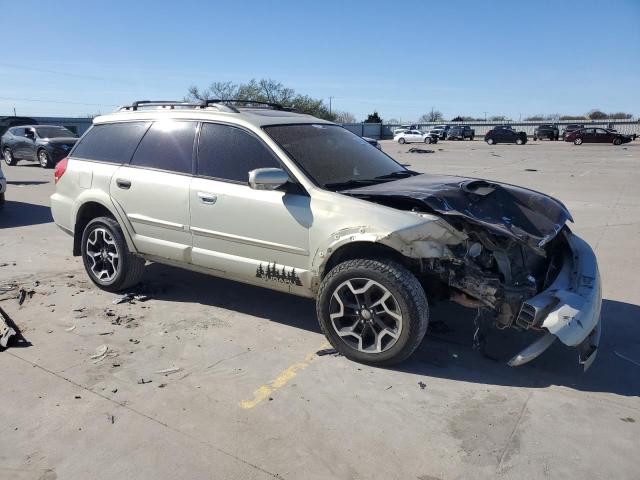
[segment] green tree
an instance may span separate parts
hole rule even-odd
[[[376,110],[373,113],[368,115],[367,119],[363,122],[366,123],[383,123],[383,121]]]

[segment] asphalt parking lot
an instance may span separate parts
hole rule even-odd
[[[370,368],[332,355],[315,355],[327,345],[318,327],[312,301],[155,264],[148,266],[142,284],[149,301],[113,305],[116,295],[97,290],[86,277],[80,258],[71,256],[71,239],[52,223],[47,199],[54,189],[52,171],[24,162],[3,169],[8,180],[7,203],[0,215],[0,286],[13,282],[35,292],[19,306],[14,291],[0,294],[0,306],[21,329],[25,342],[0,353],[2,384],[0,419],[0,479],[172,479],[176,478],[395,479],[445,480],[487,478],[523,479],[552,478],[631,479],[639,477],[640,399],[640,291],[637,272],[640,265],[640,140],[621,146],[531,142],[526,145],[487,145],[480,140],[429,145],[400,145],[383,140],[383,150],[416,171],[481,177],[526,186],[560,198],[576,219],[572,228],[595,248],[603,280],[603,336],[597,361],[585,375],[578,366],[575,352],[557,342],[542,357],[516,370],[504,364],[527,340],[507,331],[490,336],[487,357],[471,348],[473,312],[446,303],[434,307],[431,320],[444,320],[448,328],[428,335],[412,359],[393,369]],[[413,146],[432,149],[433,153],[406,153]]]

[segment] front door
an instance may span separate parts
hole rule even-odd
[[[601,128],[596,128],[595,131],[595,143],[611,143],[613,140],[613,135]]]
[[[111,180],[110,191],[112,197],[124,213],[133,231],[133,242],[140,253],[187,263],[190,261],[191,241],[189,214],[189,190],[192,179],[194,143],[197,122],[164,120],[153,123],[140,142],[129,164],[121,166],[114,174]]]
[[[277,190],[254,190],[248,186],[248,172],[257,168],[283,168],[275,155],[257,136],[247,130],[223,124],[202,123],[197,158],[197,174],[190,187],[191,229],[193,240],[192,260],[194,264],[217,270],[221,275],[283,291],[301,290],[309,285],[309,232],[313,219],[310,207],[310,197],[296,184],[287,185]]]
[[[36,133],[34,128],[26,128],[25,131],[24,144],[24,148],[22,154],[21,153],[22,158],[29,160],[36,160]]]

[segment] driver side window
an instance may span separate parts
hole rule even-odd
[[[210,123],[203,123],[201,130],[198,148],[197,175],[223,180],[247,184],[249,171],[259,168],[281,168],[280,164],[275,155],[262,141],[252,134],[239,128],[227,125]]]

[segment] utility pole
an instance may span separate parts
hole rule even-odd
[[[486,123],[487,120],[487,113],[486,111],[482,113],[484,113],[484,119]]]
[[[14,117],[16,116],[16,111],[15,107],[13,107]]]
[[[333,96],[329,96],[329,112],[331,116],[332,113],[332,99],[334,98]]]

